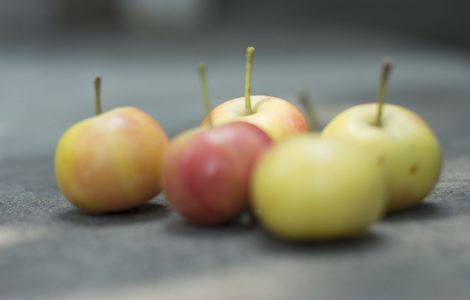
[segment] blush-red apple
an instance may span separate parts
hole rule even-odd
[[[212,114],[214,125],[219,125],[235,121],[245,121],[255,125],[262,129],[274,140],[278,141],[292,135],[309,132],[308,124],[303,115],[293,104],[283,99],[271,96],[257,95],[251,97],[253,108],[251,114],[245,114],[245,98],[242,97],[226,101],[213,109]],[[202,122],[201,126],[207,127],[207,118]]]
[[[285,100],[277,97],[260,95],[254,96],[251,95],[251,81],[253,58],[255,49],[252,47],[247,47],[247,59],[245,79],[245,96],[226,101],[215,107],[211,113],[212,121],[214,125],[219,125],[236,121],[243,121],[251,123],[264,130],[275,142],[289,136],[309,132],[308,124],[303,115],[297,107]],[[209,127],[209,121],[207,117],[201,122],[201,127]]]
[[[255,163],[262,154],[271,145],[272,140],[264,131],[253,125],[246,122],[234,122],[209,129],[197,129],[185,132],[178,136],[171,142],[163,161],[162,182],[166,198],[170,205],[180,214],[191,223],[209,225],[226,223],[239,214],[249,206],[250,180]]]

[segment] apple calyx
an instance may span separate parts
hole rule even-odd
[[[255,49],[255,48],[251,46],[246,49],[246,56],[245,77],[245,115],[248,115],[253,114],[253,111],[251,103],[251,80],[252,74],[253,60]]]
[[[377,114],[376,119],[374,125],[380,127],[383,125],[382,114],[383,116],[383,107],[384,105],[387,92],[388,82],[392,68],[393,64],[391,60],[387,58],[383,61],[382,65],[381,76],[379,84],[379,87],[377,95]]]
[[[94,81],[95,99],[95,113],[96,115],[100,115],[102,113],[101,94],[101,83],[102,81],[100,76],[97,76]]]
[[[198,65],[198,77],[199,77],[201,93],[203,98],[206,115],[207,119],[208,119],[209,127],[212,128],[213,126],[213,121],[211,111],[212,107],[211,102],[209,96],[208,82],[207,75],[207,67],[205,64],[201,63],[199,64]]]
[[[320,128],[316,112],[310,96],[306,91],[301,91],[298,96],[298,99],[301,104],[306,115],[307,120],[309,124],[310,131],[313,132],[320,131]]]

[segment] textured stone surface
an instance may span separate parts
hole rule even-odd
[[[467,115],[470,108],[470,64],[466,53],[393,37],[387,38],[337,32],[330,35],[312,36],[273,35],[269,36],[218,35],[195,42],[191,40],[172,44],[134,40],[103,39],[55,40],[41,44],[3,45],[0,49],[0,219],[0,299],[157,299],[392,299],[468,299],[470,276],[470,159],[470,120]],[[384,55],[392,56],[397,63],[390,89],[390,97],[397,103],[409,106],[431,123],[442,141],[445,153],[445,167],[440,183],[424,204],[413,210],[387,217],[362,238],[349,241],[293,245],[272,238],[256,225],[233,225],[217,228],[198,228],[188,225],[167,209],[161,197],[132,212],[102,216],[88,216],[78,211],[65,201],[55,185],[53,170],[53,153],[57,139],[68,126],[93,112],[91,80],[99,72],[104,78],[104,103],[107,108],[130,103],[146,110],[158,119],[170,135],[197,124],[203,115],[194,65],[201,60],[208,62],[211,93],[215,103],[242,94],[244,50],[249,41],[258,46],[255,67],[253,92],[294,99],[299,89],[306,89],[315,96],[320,119],[324,122],[348,106],[374,98],[379,64]]]

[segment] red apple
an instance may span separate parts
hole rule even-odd
[[[308,124],[301,112],[294,105],[283,99],[271,96],[265,96],[261,95],[255,96],[251,96],[251,80],[253,57],[255,49],[252,47],[247,47],[247,57],[245,85],[245,96],[226,101],[214,108],[211,113],[211,117],[214,125],[219,125],[235,121],[245,121],[253,124],[264,130],[273,140],[277,141],[292,135],[309,132]],[[209,125],[207,116],[201,123],[201,127],[206,127]]]
[[[272,141],[266,133],[254,125],[244,122],[235,122],[206,130],[197,129],[186,132],[178,136],[171,142],[163,161],[162,182],[167,201],[180,214],[190,222],[196,224],[221,224],[229,221],[249,206],[250,180],[253,168],[260,155],[271,145]]]

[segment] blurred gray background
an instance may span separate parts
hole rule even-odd
[[[322,31],[330,26],[339,27],[354,27],[364,30],[395,32],[457,45],[469,46],[470,40],[467,31],[470,27],[468,15],[469,3],[464,0],[335,0],[258,1],[242,0],[237,1],[221,0],[217,1],[205,0],[103,0],[99,1],[85,0],[81,1],[73,0],[18,0],[0,2],[0,23],[2,36],[12,37],[16,39],[42,38],[46,35],[67,33],[71,30],[85,31],[96,30],[107,30],[122,33],[139,34],[143,32],[162,35],[167,34],[189,34],[209,30],[222,30],[229,26],[242,26],[253,25],[255,31],[283,27],[306,31]]]
[[[470,276],[470,130],[470,119],[469,2],[461,0],[314,0],[310,1],[134,0],[16,0],[0,2],[0,296],[4,299],[270,299],[468,299]],[[353,105],[374,100],[380,64],[386,55],[396,62],[390,84],[389,101],[407,106],[423,117],[436,131],[444,151],[444,168],[440,182],[424,204],[410,211],[386,217],[360,239],[333,243],[291,244],[274,239],[256,225],[233,224],[218,228],[197,228],[187,224],[167,208],[163,195],[133,212],[90,217],[68,204],[56,186],[53,164],[55,146],[62,133],[75,122],[94,115],[92,80],[98,74],[102,75],[104,109],[130,104],[144,109],[158,120],[170,136],[197,125],[204,116],[195,68],[199,61],[208,63],[210,91],[214,104],[242,95],[245,49],[249,44],[256,47],[252,93],[276,95],[297,103],[298,91],[305,90],[313,96],[320,121],[324,124],[334,115]]]
[[[28,142],[31,146],[25,146],[18,135],[5,136],[5,151],[17,154],[35,149],[51,154],[63,129],[92,113],[92,90],[89,83],[98,73],[104,77],[104,100],[106,109],[126,104],[138,106],[152,113],[162,124],[171,136],[198,123],[203,113],[194,67],[200,61],[208,63],[211,94],[215,104],[240,95],[243,87],[244,50],[249,44],[257,47],[253,89],[255,93],[279,95],[295,102],[299,90],[305,90],[311,93],[322,113],[321,119],[325,122],[349,101],[359,102],[374,98],[379,64],[386,55],[396,60],[397,68],[390,92],[395,102],[401,103],[411,97],[417,101],[458,101],[459,97],[448,97],[448,91],[467,90],[468,57],[470,42],[467,2],[459,0],[394,0],[340,0],[290,1],[132,0],[33,0],[0,1],[0,89],[5,105],[10,107],[0,112],[6,127],[28,132],[39,130]],[[24,126],[27,124],[50,124],[49,134],[44,135],[40,126]],[[20,121],[22,115],[27,122]]]

